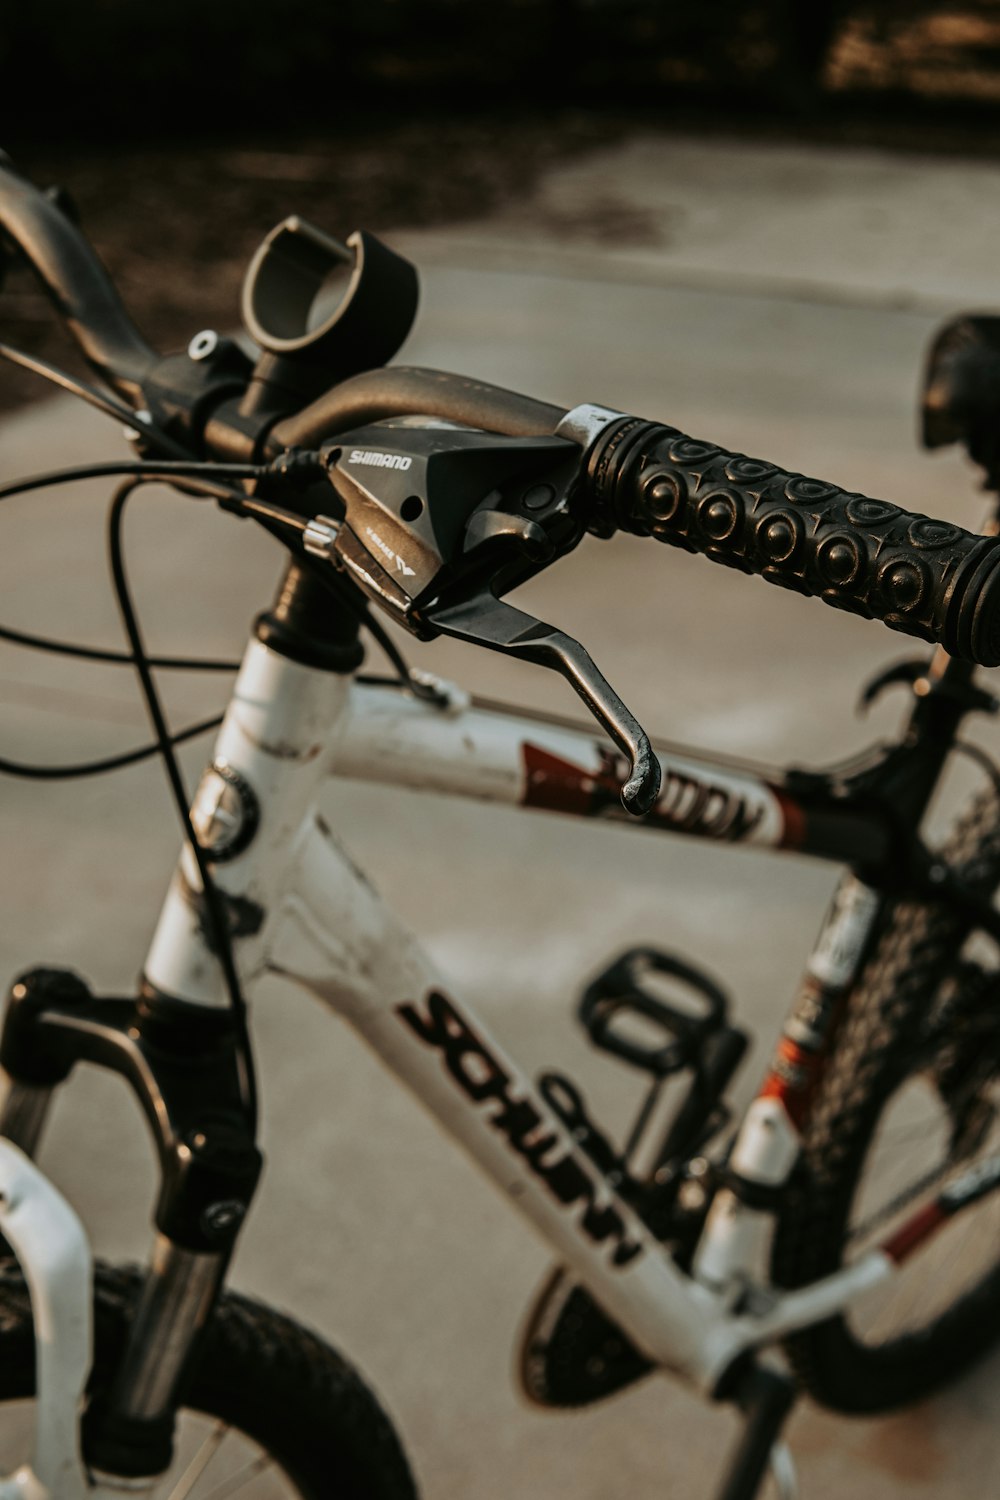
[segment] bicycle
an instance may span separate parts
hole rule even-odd
[[[0,1041],[8,1087],[0,1119],[1,1227],[23,1262],[31,1296],[8,1264],[0,1298],[0,1397],[33,1394],[31,1302],[39,1327],[40,1452],[1,1492],[64,1496],[153,1489],[172,1460],[175,1409],[188,1404],[248,1433],[303,1495],[412,1495],[413,1481],[391,1424],[351,1367],[290,1321],[221,1290],[257,1177],[256,1098],[243,989],[267,971],[295,979],[343,1015],[544,1233],[561,1263],[539,1294],[522,1346],[522,1385],[542,1405],[584,1406],[661,1366],[748,1415],[721,1495],[753,1496],[772,1456],[787,1490],[787,1462],[777,1441],[796,1387],[756,1351],[781,1344],[804,1387],[835,1410],[872,1410],[917,1398],[995,1341],[1000,1273],[981,1223],[996,1201],[994,971],[960,949],[970,934],[1000,935],[989,897],[1000,877],[996,771],[937,854],[916,833],[968,713],[996,709],[969,664],[1000,665],[998,543],[599,407],[562,409],[455,376],[388,366],[415,315],[416,273],[374,237],[359,232],[344,246],[293,218],[271,233],[249,269],[243,314],[260,356],[205,332],[181,355],[158,358],[131,326],[103,270],[61,204],[2,167],[0,217],[6,245],[33,265],[110,395],[5,347],[1,350],[130,425],[138,458],[69,472],[120,476],[108,523],[112,569],[129,647],[187,837],[136,997],[96,997],[74,973],[36,968],[13,984]],[[848,866],[761,1091],[734,1132],[724,1098],[747,1045],[718,986],[687,963],[648,948],[621,956],[587,986],[579,1015],[593,1043],[648,1077],[647,1095],[624,1147],[598,1126],[570,1078],[549,1071],[534,1088],[457,1001],[314,813],[315,790],[329,772],[822,857]],[[503,603],[501,596],[594,533],[651,535],[939,643],[934,657],[891,674],[914,691],[903,740],[853,766],[776,777],[654,746],[576,641]],[[209,768],[189,805],[160,701],[153,673],[187,662],[146,652],[126,572],[121,527],[130,493],[155,478],[258,522],[292,552],[275,604],[259,617]],[[77,1409],[90,1363],[86,1237],[31,1162],[55,1090],[81,1060],[124,1075],[146,1111],[162,1169],[150,1271],[98,1272],[95,1342],[79,1455]],[[369,607],[373,603],[419,638],[444,634],[556,668],[580,694],[608,739],[577,723],[468,701],[446,684],[411,671]],[[998,488],[992,443],[996,325],[980,318],[950,328],[932,354],[927,439],[965,442]],[[983,1250],[968,1293],[949,1285],[918,1331],[850,1322],[854,1300],[911,1266],[957,1233],[974,1251]],[[862,1183],[869,1143],[905,1093],[926,1091],[943,1124],[940,1160],[907,1178]],[[380,642],[397,671],[392,681],[360,676],[362,630]],[[221,1441],[213,1430],[170,1492],[190,1494]],[[685,1084],[667,1122],[659,1118],[666,1081]],[[52,475],[4,486],[1,497],[52,482]],[[773,1231],[772,1283],[757,1275]],[[333,304],[329,284],[347,268],[349,287]]]

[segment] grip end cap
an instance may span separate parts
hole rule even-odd
[[[1000,666],[1000,539],[993,539],[971,573],[956,590],[941,641],[950,653],[985,667]]]

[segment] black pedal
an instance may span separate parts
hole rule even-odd
[[[721,1096],[746,1049],[746,1034],[727,1024],[727,997],[711,979],[676,957],[645,948],[625,952],[586,988],[578,1013],[593,1043],[653,1077],[625,1149],[619,1152],[589,1117],[577,1088],[558,1074],[546,1074],[541,1081],[542,1093],[616,1191],[630,1202],[656,1236],[669,1244],[681,1259],[691,1251],[710,1198],[695,1217],[680,1210],[676,1196],[688,1162],[729,1118]],[[522,1341],[520,1365],[521,1386],[531,1401],[548,1407],[578,1407],[608,1397],[643,1377],[653,1366],[565,1268],[555,1268],[537,1293]],[[665,1079],[685,1071],[691,1079],[645,1171],[635,1176],[629,1165],[650,1120]]]
[[[727,999],[723,991],[707,976],[674,956],[647,947],[627,951],[591,982],[581,999],[578,1014],[593,1044],[660,1078],[692,1065],[709,1034],[726,1024]],[[657,980],[662,990],[664,980],[674,981],[683,989],[686,1005],[674,1005],[657,993]]]
[[[642,947],[626,952],[589,984],[580,1002],[579,1017],[594,1045],[651,1074],[653,1081],[623,1156],[628,1163],[643,1135],[664,1079],[681,1072],[690,1073],[690,1084],[657,1151],[654,1168],[649,1174],[651,1225],[660,1234],[666,1204],[662,1184],[676,1180],[677,1172],[729,1118],[722,1096],[746,1050],[747,1036],[727,1021],[728,1001],[722,989],[706,974],[673,955]]]
[[[681,1072],[690,1073],[690,1084],[657,1151],[646,1185],[648,1219],[655,1232],[662,1233],[667,1195],[663,1185],[676,1182],[678,1171],[729,1118],[722,1096],[746,1050],[746,1034],[727,1023],[727,996],[711,978],[673,955],[644,948],[627,951],[591,982],[581,1000],[578,1015],[594,1045],[651,1074],[653,1081],[622,1157],[628,1164],[647,1125],[664,1079]]]

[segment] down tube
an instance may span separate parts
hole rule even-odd
[[[303,826],[267,957],[268,968],[303,985],[343,1017],[532,1222],[555,1251],[650,1358],[709,1390],[746,1340],[725,1319],[712,1293],[685,1279],[628,1205],[618,1198],[528,1080],[442,982],[412,936],[385,907],[364,876],[352,866],[319,816]]]

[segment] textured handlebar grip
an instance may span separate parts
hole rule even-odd
[[[881,619],[890,627],[942,645],[954,655],[988,666],[1000,665],[1000,538],[977,536],[956,526],[817,481],[688,437],[669,427],[627,418],[604,429],[588,456],[589,492],[594,509],[591,529],[605,536],[619,529],[657,538],[864,617]]]

